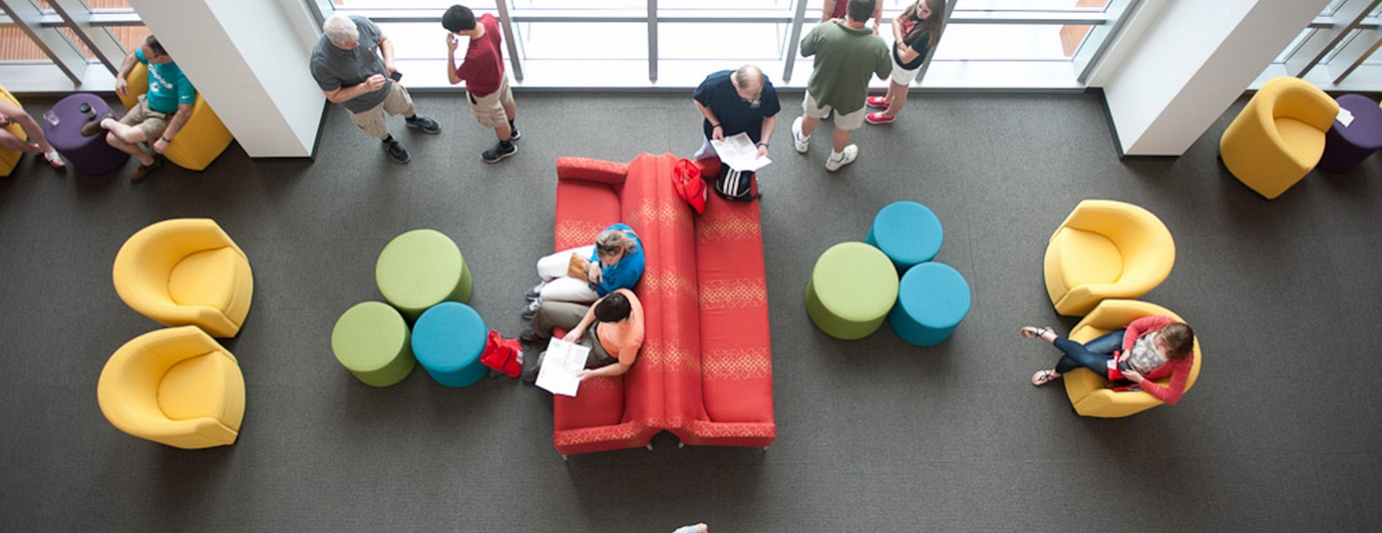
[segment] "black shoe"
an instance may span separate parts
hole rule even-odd
[[[524,296],[527,300],[531,301],[536,300],[540,298],[541,292],[547,283],[547,281],[543,281],[526,291]]]
[[[402,164],[407,164],[410,160],[410,153],[397,141],[395,140],[383,141],[384,148],[392,161]]]
[[[163,158],[161,157],[155,156],[152,162],[147,165],[142,164],[137,168],[131,172],[130,177],[131,182],[139,182],[146,178],[149,174],[163,166]]]
[[[482,153],[482,158],[485,163],[496,163],[517,153],[517,146],[510,141],[508,148],[504,148],[502,141],[494,147]]]
[[[540,371],[541,366],[545,355],[545,351],[539,353],[533,365],[522,373],[522,381],[527,384],[534,384]]]
[[[510,142],[517,141],[521,138],[521,132],[515,128],[511,128]]]
[[[535,299],[521,310],[521,318],[525,321],[531,321],[535,315],[542,303],[542,299]]]
[[[416,115],[414,117],[405,119],[406,125],[410,128],[414,128],[430,134],[437,134],[442,130],[436,120]]]
[[[533,329],[529,328],[525,328],[519,335],[519,339],[521,343],[530,344],[538,344],[540,340]]]

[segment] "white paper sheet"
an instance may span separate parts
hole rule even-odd
[[[1349,127],[1354,119],[1354,115],[1348,109],[1340,107],[1336,120],[1342,124],[1345,128]]]
[[[554,337],[550,340],[537,377],[536,386],[557,394],[575,397],[579,386],[580,381],[576,376],[584,368],[590,348],[562,340]]]
[[[745,132],[720,140],[710,140],[713,146],[722,162],[734,170],[745,171],[756,171],[770,164],[771,160],[766,157],[758,158],[758,148],[749,138]]]

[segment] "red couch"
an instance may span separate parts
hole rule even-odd
[[[697,216],[673,190],[671,178],[676,156],[644,154],[627,164],[581,158],[558,158],[554,250],[589,244],[601,229],[621,221],[636,230],[645,248],[646,271],[634,290],[645,307],[645,341],[632,370],[620,377],[591,379],[582,383],[577,397],[554,396],[554,445],[562,456],[645,446],[656,433],[666,429],[679,437],[683,444],[768,447],[776,436],[772,402],[771,355],[764,261],[757,202],[727,202],[711,194],[704,213]]]

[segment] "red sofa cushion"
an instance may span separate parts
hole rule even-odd
[[[709,420],[715,422],[771,422],[773,418],[773,401],[771,385],[771,346],[763,249],[757,202],[730,202],[715,196],[696,225],[696,246],[698,251],[699,307],[701,322],[703,401]]]

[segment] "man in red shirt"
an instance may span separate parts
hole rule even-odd
[[[442,16],[442,26],[450,32],[447,36],[448,57],[447,68],[450,83],[454,85],[464,81],[473,114],[481,125],[494,129],[499,141],[496,146],[482,153],[482,159],[487,163],[496,163],[516,153],[518,147],[513,143],[519,139],[521,133],[513,126],[516,109],[506,77],[500,46],[502,39],[497,20],[490,14],[482,15],[478,20],[470,9],[461,5],[452,5]],[[458,66],[455,59],[455,53],[461,36],[468,38],[469,43],[463,62]]]

